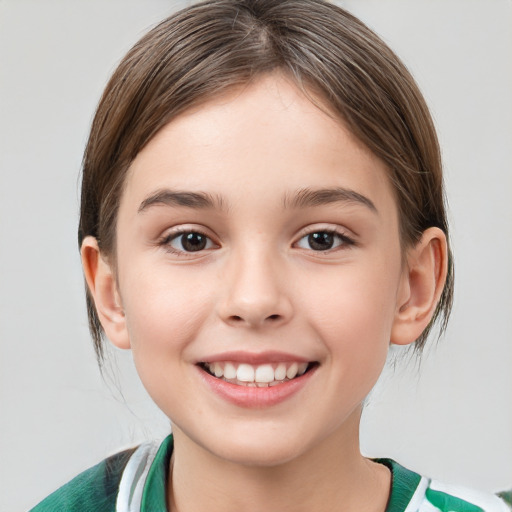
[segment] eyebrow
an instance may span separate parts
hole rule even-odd
[[[153,206],[159,205],[172,206],[181,206],[196,209],[225,209],[224,200],[219,196],[214,196],[208,193],[200,192],[174,191],[169,189],[163,189],[155,192],[142,201],[138,209],[139,213],[143,212]]]
[[[374,213],[378,214],[378,211],[373,202],[365,196],[353,190],[340,187],[335,188],[317,189],[304,188],[299,190],[292,194],[286,194],[283,200],[283,205],[285,209],[291,209],[312,207],[325,205],[335,203],[353,203],[365,206]],[[143,212],[153,206],[159,205],[170,206],[180,206],[195,209],[213,209],[226,210],[226,204],[222,197],[218,195],[213,195],[203,192],[175,191],[168,189],[162,189],[156,191],[142,201],[138,209],[139,213]]]
[[[374,213],[378,214],[378,211],[374,203],[367,197],[353,190],[340,187],[334,188],[318,189],[302,188],[292,195],[287,194],[284,199],[284,208],[303,208],[319,206],[335,203],[353,203],[365,206]]]

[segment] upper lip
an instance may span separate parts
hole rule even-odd
[[[278,351],[253,352],[241,351],[230,351],[206,356],[197,362],[200,363],[226,362],[226,361],[251,364],[255,365],[269,363],[293,362],[302,363],[308,363],[312,360],[296,355]]]

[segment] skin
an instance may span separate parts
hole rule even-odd
[[[282,75],[272,73],[243,88],[235,89],[179,116],[162,129],[136,157],[127,176],[118,216],[116,262],[99,253],[96,240],[88,236],[82,247],[85,274],[107,337],[120,348],[131,348],[139,376],[153,399],[171,420],[176,443],[169,486],[169,507],[179,511],[210,510],[281,511],[336,510],[384,511],[391,488],[389,470],[361,456],[358,434],[362,403],[382,372],[390,342],[405,344],[413,342],[429,322],[443,286],[446,273],[446,240],[437,228],[427,230],[419,244],[404,253],[400,243],[397,208],[385,165],[359,142],[342,123],[319,109]],[[201,376],[197,363],[230,351],[262,355],[276,350],[315,363],[315,368],[299,391],[273,406],[247,407],[234,404],[213,392]],[[154,199],[164,190],[207,194],[216,200],[208,207],[179,205],[174,201]],[[345,190],[343,197],[319,204],[293,204],[302,190]],[[188,253],[175,229],[202,233],[208,241],[204,249]],[[309,233],[336,232],[330,250],[314,250]]]

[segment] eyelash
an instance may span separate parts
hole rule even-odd
[[[200,253],[211,248],[216,245],[209,236],[199,229],[178,229],[158,240],[158,245],[164,247],[169,252],[178,256],[193,255],[195,252]],[[298,240],[293,245],[297,247],[300,241],[314,235],[321,234],[337,238],[339,243],[333,247],[323,250],[316,250],[312,248],[302,248],[317,253],[326,254],[336,250],[345,249],[356,245],[355,241],[344,233],[333,229],[313,229],[307,232],[303,232]],[[206,246],[196,251],[188,251],[172,247],[171,243],[185,235],[198,235],[206,240]]]
[[[171,253],[178,256],[182,256],[191,255],[195,252],[199,253],[212,248],[210,247],[206,247],[201,249],[197,251],[189,251],[177,249],[172,247],[171,243],[179,238],[189,234],[198,235],[205,238],[207,244],[209,243],[214,246],[217,245],[210,239],[212,238],[199,229],[188,229],[185,228],[181,229],[177,229],[171,233],[165,236],[158,241],[158,245],[165,247],[166,250]]]
[[[338,245],[329,248],[324,250],[307,249],[313,252],[322,254],[326,254],[336,250],[341,250],[349,248],[356,245],[355,240],[348,236],[343,232],[339,231],[335,229],[326,228],[322,229],[323,228],[318,228],[303,232],[300,237],[294,245],[298,245],[301,240],[306,239],[311,236],[317,234],[322,234],[334,237],[338,239]]]

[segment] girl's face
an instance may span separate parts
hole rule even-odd
[[[373,387],[385,362],[391,331],[406,288],[401,259],[397,209],[384,164],[360,144],[343,125],[314,106],[292,83],[275,74],[219,97],[174,119],[140,152],[129,170],[119,211],[117,234],[117,284],[125,326],[109,337],[119,346],[132,348],[138,372],[151,397],[171,419],[176,439],[224,459],[244,464],[273,465],[292,460],[314,448],[343,440],[356,447],[361,402]]]

